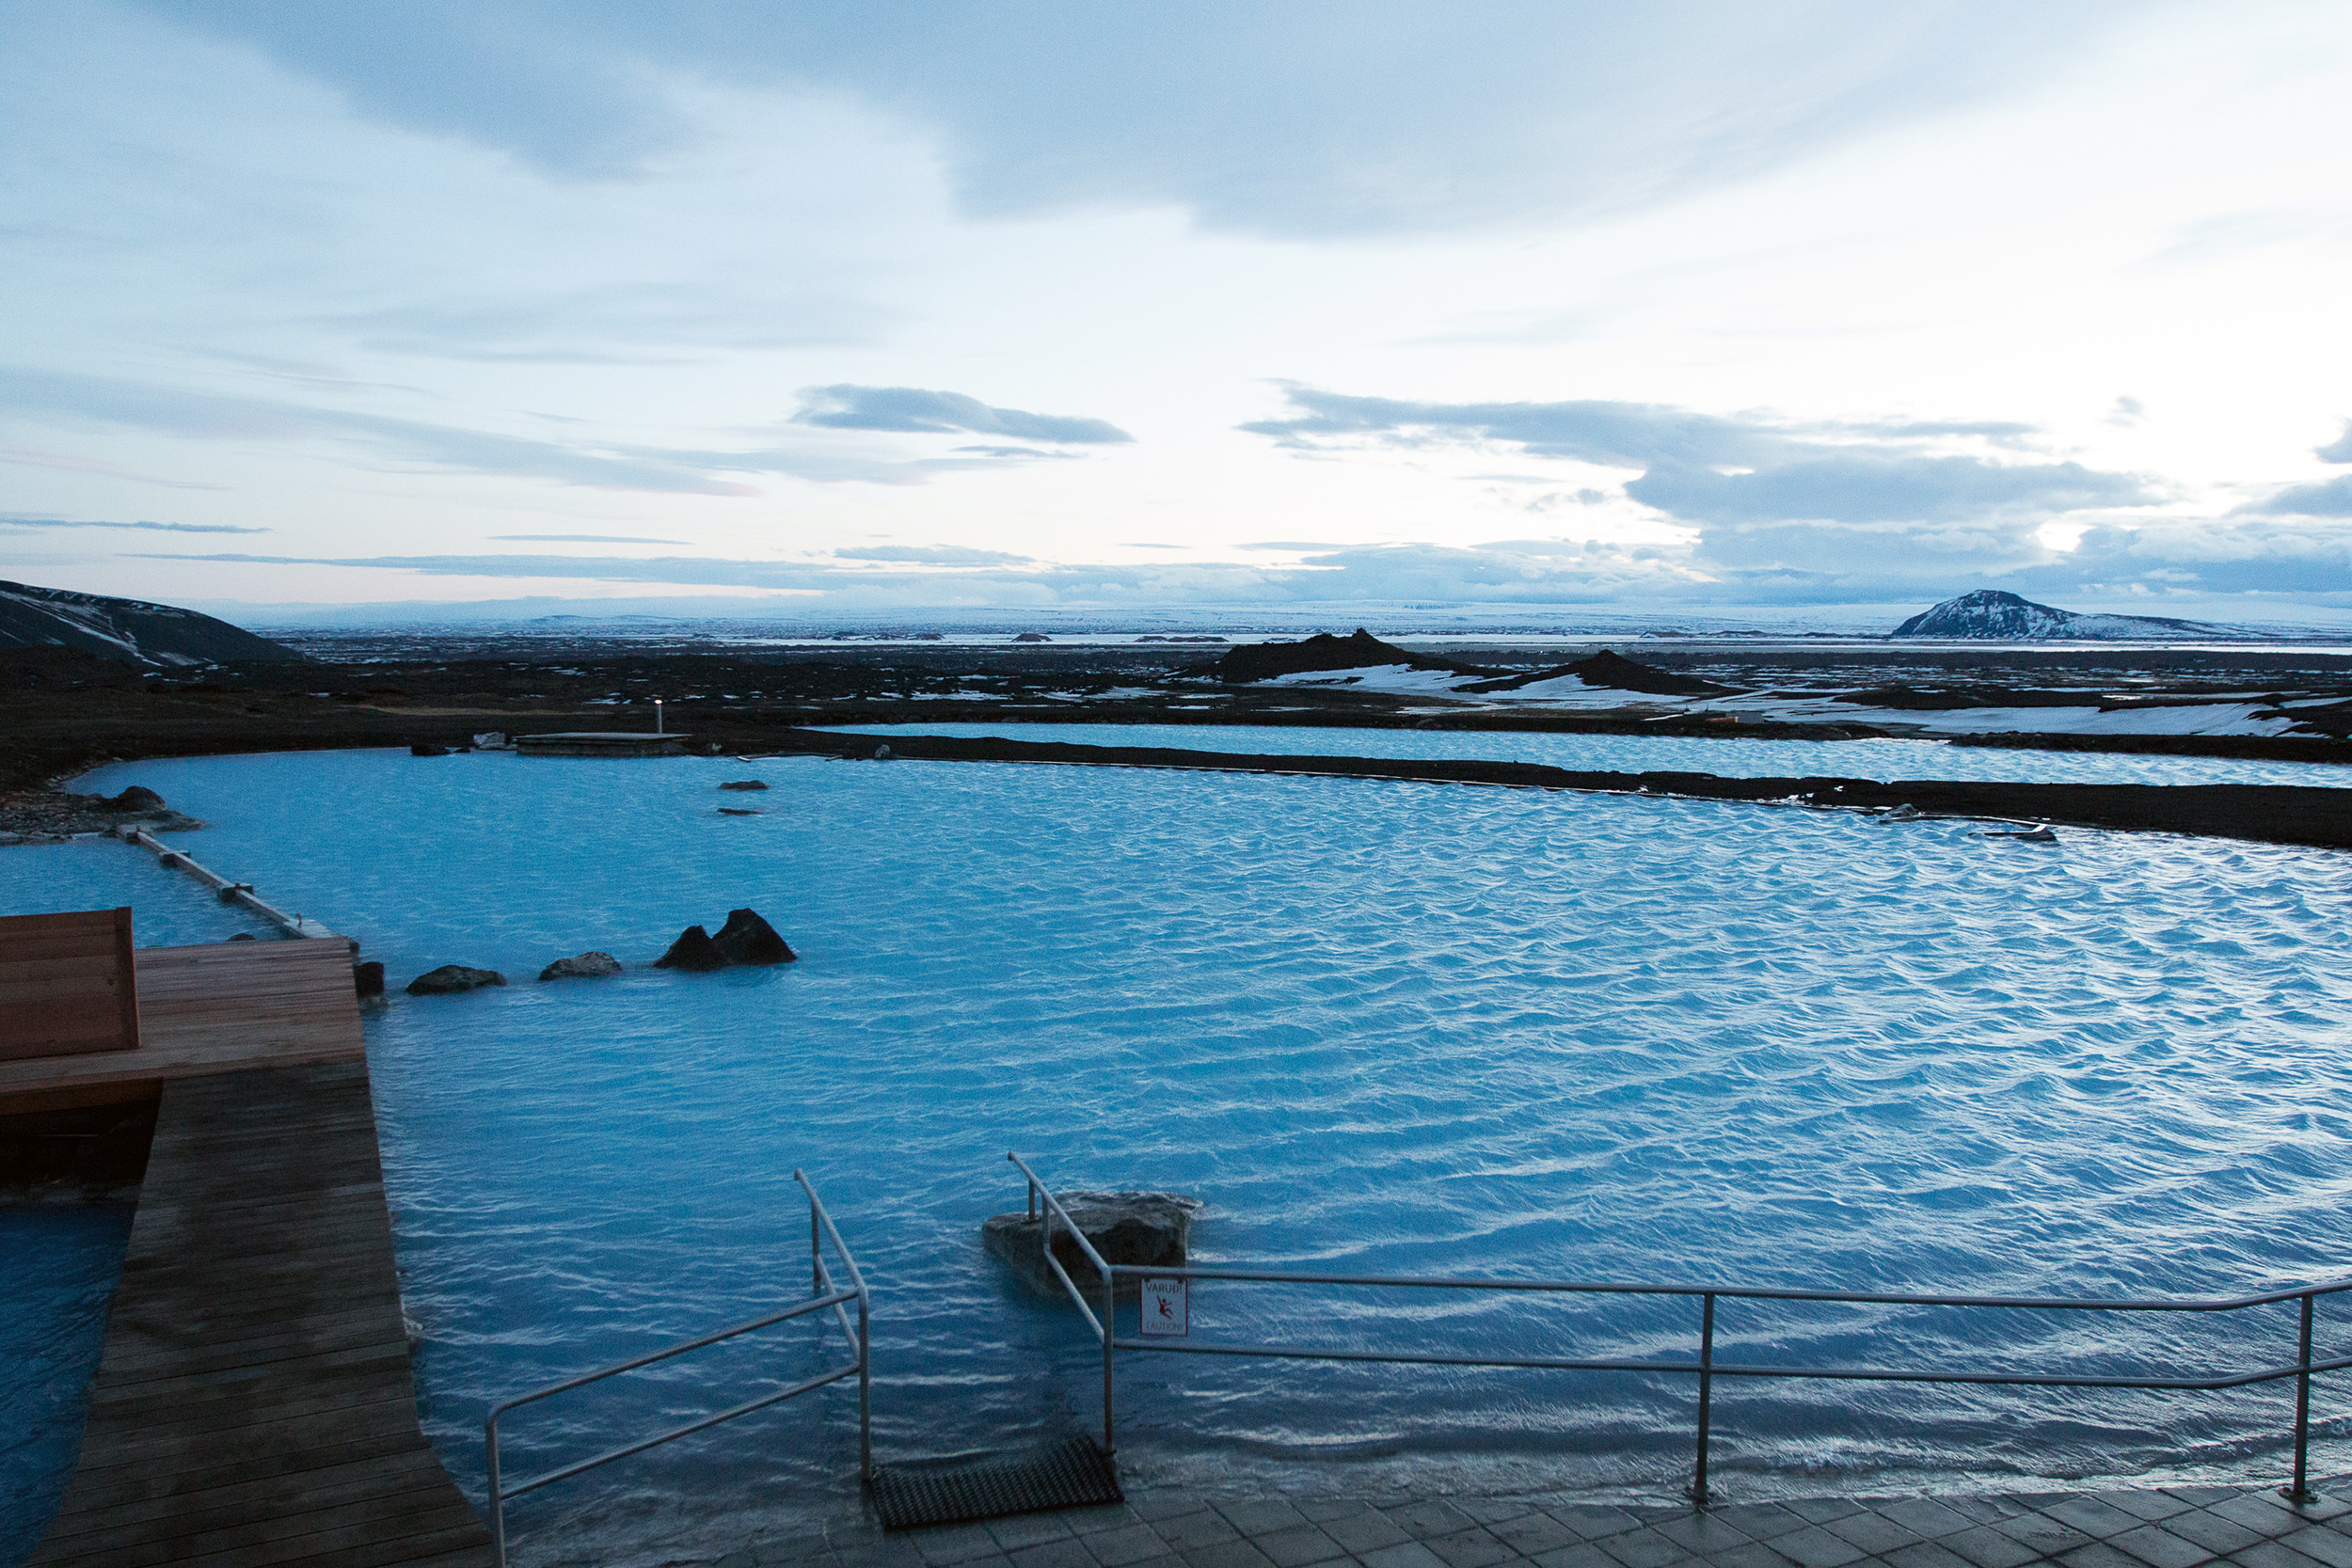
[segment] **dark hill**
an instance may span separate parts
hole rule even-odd
[[[1403,665],[1419,670],[1441,671],[1474,676],[1497,672],[1449,660],[1419,655],[1379,640],[1361,627],[1345,639],[1323,632],[1298,642],[1266,642],[1234,647],[1213,663],[1199,668],[1199,673],[1211,674],[1226,684],[1237,685],[1304,673]]]
[[[1733,695],[1735,689],[1663,671],[1617,655],[1605,648],[1584,659],[1523,675],[1460,689],[1469,694],[1513,690],[1537,682],[1573,675],[1587,686],[1654,695],[1689,696]]]
[[[2080,613],[2044,605],[2006,591],[1979,590],[1950,599],[1905,621],[1890,635],[1895,638],[1992,640],[2161,640],[2183,637],[2244,639],[2247,631],[2172,618]]]
[[[172,606],[32,586],[0,579],[0,649],[58,647],[78,649],[115,660],[150,668],[183,667],[251,661],[306,661],[308,657],[218,619]]]

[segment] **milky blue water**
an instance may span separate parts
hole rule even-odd
[[[2352,768],[2341,765],[1961,746],[1934,740],[1874,739],[1827,742],[1496,731],[1474,732],[1280,726],[975,722],[845,726],[841,733],[980,737],[1107,746],[1157,747],[1258,754],[1345,755],[1383,758],[1460,758],[1523,762],[1576,770],[1613,771],[1682,770],[1733,777],[1843,777],[1880,780],[1944,780],[2159,784],[2258,784],[2352,788]]]
[[[0,1568],[10,1568],[31,1551],[55,1511],[79,1449],[90,1380],[102,1351],[107,1312],[133,1216],[129,1203],[85,1201],[80,1194],[0,1191]],[[0,915],[135,905],[135,936],[141,945],[222,941],[257,924],[190,879],[159,876],[149,855],[110,840],[0,848]]]
[[[875,1443],[884,1458],[993,1448],[1098,1419],[1100,1357],[1067,1308],[1027,1298],[977,1247],[979,1222],[1023,1198],[1003,1152],[1020,1148],[1059,1185],[1168,1188],[1203,1196],[1197,1259],[1356,1272],[1732,1280],[1896,1290],[2107,1293],[2233,1291],[2352,1273],[2343,1217],[2352,1189],[2351,859],[2316,850],[2069,831],[2051,847],[1983,840],[1957,822],[1902,824],[1720,802],[1498,791],[1387,782],[947,764],[762,760],[764,816],[718,816],[736,760],[582,761],[324,752],[146,763],[102,771],[99,787],[142,782],[210,821],[200,857],[364,942],[394,983],[450,960],[500,968],[516,983],[467,997],[396,999],[370,1023],[372,1070],[427,1427],[455,1475],[481,1495],[480,1418],[493,1400],[772,1307],[806,1291],[806,1215],[789,1172],[814,1175],[876,1288]],[[1670,1489],[1686,1478],[1693,1408],[1688,1385],[1636,1376],[1416,1370],[1126,1355],[1120,1372],[1121,1461],[1142,1481],[1355,1489],[1393,1484]],[[1719,1390],[1717,1477],[1734,1496],[2084,1476],[2278,1473],[2292,1400],[2283,1387],[2196,1398],[1751,1384]],[[607,1560],[654,1560],[854,1497],[852,1397],[835,1389],[530,1497],[514,1513],[528,1561],[590,1541]],[[2290,1311],[2115,1325],[2048,1318],[1726,1306],[1724,1358],[2091,1369],[2271,1361],[2292,1354]],[[1690,1354],[1692,1306],[1202,1285],[1195,1332],[1225,1338],[1527,1354]],[[548,1402],[508,1427],[513,1476],[806,1374],[840,1353],[804,1324],[741,1351]],[[768,913],[803,956],[794,967],[695,977],[643,968],[684,927],[746,904]],[[548,959],[595,947],[632,965],[618,980],[532,984]],[[2352,1432],[2327,1395],[2321,1464],[2345,1466]],[[2322,1337],[2352,1338],[2351,1312],[2330,1306]]]

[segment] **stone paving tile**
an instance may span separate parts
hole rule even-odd
[[[1754,1544],[1753,1538],[1731,1523],[1711,1513],[1692,1510],[1681,1517],[1650,1527],[1695,1555],[1711,1559],[1716,1555]]]
[[[1290,1501],[1276,1499],[1261,1499],[1248,1501],[1216,1503],[1215,1510],[1246,1537],[1289,1528],[1310,1522]]]
[[[1863,1511],[1861,1505],[1851,1499],[1839,1497],[1800,1498],[1781,1505],[1813,1525],[1819,1525]]]
[[[1788,1568],[1789,1560],[1772,1551],[1769,1546],[1759,1544],[1751,1544],[1708,1553],[1702,1560],[1712,1568]],[[1963,1562],[1960,1568],[1968,1568]]]
[[[1303,1498],[1294,1504],[1309,1521],[1319,1524],[1334,1519],[1373,1512],[1370,1504],[1352,1499],[1324,1499]]]
[[[2151,1568],[2193,1568],[2211,1560],[2215,1554],[2208,1548],[2150,1523],[2110,1538],[2110,1544]]]
[[[1923,1540],[1930,1541],[1968,1528],[1973,1521],[1966,1515],[1934,1499],[1924,1497],[1910,1497],[1892,1500],[1874,1507],[1872,1512],[1902,1526]]]
[[[1455,1506],[1478,1523],[1488,1526],[1525,1516],[1535,1512],[1534,1504],[1520,1499],[1470,1497],[1452,1499]]]
[[[1216,1511],[1204,1508],[1198,1512],[1151,1521],[1152,1528],[1168,1545],[1181,1553],[1188,1553],[1196,1548],[1240,1540],[1240,1534]]]
[[[2254,1545],[2231,1554],[2229,1560],[2245,1568],[2317,1568],[2315,1560],[2291,1549],[2275,1540],[2265,1540]]]
[[[2340,1530],[2322,1525],[2309,1525],[2276,1539],[2280,1544],[2325,1564],[2329,1568],[2352,1568],[2352,1529]]]
[[[1530,1557],[1575,1544],[1583,1538],[1575,1531],[1545,1513],[1531,1511],[1525,1514],[1488,1525],[1489,1533],[1521,1555]]]
[[[1583,1539],[1589,1541],[1638,1528],[1642,1521],[1624,1510],[1600,1506],[1570,1504],[1547,1508],[1545,1512],[1557,1522],[1577,1532]]]
[[[2098,1500],[2153,1522],[2184,1511],[2193,1505],[2166,1492],[2155,1490],[2116,1490],[2094,1494]]]
[[[1919,1544],[1924,1537],[1897,1522],[1874,1512],[1864,1512],[1831,1521],[1820,1528],[1854,1544],[1872,1556],[1880,1556],[1903,1546]]]
[[[1077,1537],[1066,1535],[1061,1538],[1007,1551],[1014,1568],[1097,1568],[1096,1560]]]
[[[2172,1486],[2162,1489],[2196,1507],[2204,1507],[2226,1500],[2237,1495],[2244,1489],[2233,1487],[2190,1486]]]
[[[2172,1533],[2197,1543],[2217,1553],[2234,1553],[2265,1539],[2261,1533],[2202,1508],[2196,1508],[2168,1519],[2163,1527]]]
[[[1138,1517],[1148,1522],[1205,1511],[1210,1507],[1206,1500],[1181,1490],[1149,1491],[1128,1496],[1127,1504]]]
[[[1804,1568],[1841,1568],[1868,1555],[1863,1549],[1818,1526],[1810,1525],[1776,1537],[1768,1544],[1772,1550]]]
[[[2062,1554],[2057,1560],[2067,1568],[2141,1568],[2136,1560],[2106,1542],[2096,1541]]]
[[[1148,1525],[1138,1522],[1120,1528],[1089,1534],[1080,1538],[1094,1559],[1105,1568],[1123,1568],[1168,1554],[1169,1548]]]
[[[1273,1568],[1269,1559],[1253,1544],[1244,1540],[1236,1540],[1210,1543],[1182,1550],[1180,1555],[1188,1568]]]
[[[1649,1527],[1645,1527],[1604,1538],[1596,1543],[1611,1559],[1628,1568],[1667,1568],[1692,1554],[1677,1542]]]
[[[1450,1568],[1486,1568],[1516,1559],[1518,1554],[1482,1528],[1474,1527],[1450,1535],[1432,1537],[1425,1544]]]
[[[964,1525],[924,1530],[914,1538],[925,1563],[940,1568],[986,1557],[1000,1555],[1002,1547],[982,1525]]]
[[[2102,1501],[2095,1497],[2085,1495],[2041,1506],[2038,1511],[2046,1516],[2057,1519],[2095,1540],[2104,1540],[2139,1527],[2144,1521],[2137,1515]]]
[[[1368,1568],[1444,1568],[1441,1560],[1423,1544],[1412,1540],[1359,1554],[1359,1560]]]
[[[1437,1536],[1453,1534],[1476,1523],[1450,1502],[1443,1500],[1429,1500],[1400,1506],[1384,1507],[1379,1512],[1415,1539],[1426,1540]]]
[[[1391,1520],[1375,1509],[1360,1513],[1321,1522],[1320,1528],[1334,1541],[1359,1559],[1369,1561],[1369,1553],[1410,1542],[1410,1537]]]
[[[1015,1515],[985,1522],[983,1526],[1000,1547],[1008,1551],[1039,1544],[1047,1541],[1070,1539],[1075,1534],[1069,1522],[1057,1511]]]
[[[1303,1523],[1294,1528],[1274,1531],[1252,1537],[1252,1542],[1279,1568],[1307,1568],[1311,1565],[1338,1560],[1347,1555],[1340,1545],[1315,1526]]]
[[[2030,1548],[2037,1555],[2054,1557],[2078,1546],[2090,1544],[2092,1537],[2039,1511],[1994,1523],[1990,1528]]]
[[[1590,1543],[1581,1542],[1575,1544],[1557,1548],[1534,1556],[1529,1560],[1539,1568],[1620,1568],[1615,1560]]]
[[[1946,1547],[1931,1541],[1923,1541],[1885,1554],[1884,1561],[1892,1568],[1974,1568],[1967,1560]]]
[[[1991,1525],[1981,1525],[1942,1539],[1940,1544],[1978,1568],[2015,1568],[2037,1560],[2041,1553]]]
[[[2301,1527],[2304,1523],[2285,1498],[2274,1491],[2244,1493],[2225,1502],[2210,1505],[2207,1512],[2251,1528],[2264,1535],[2280,1535]]]
[[[1727,1523],[1757,1542],[1769,1542],[1775,1537],[1804,1527],[1808,1521],[1776,1504],[1751,1504],[1718,1507],[1708,1510],[1709,1517]]]

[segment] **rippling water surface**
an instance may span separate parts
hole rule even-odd
[[[395,982],[450,960],[500,968],[515,985],[458,998],[398,998],[370,1024],[373,1079],[428,1426],[455,1474],[481,1495],[480,1418],[495,1399],[786,1303],[806,1290],[806,1218],[790,1170],[816,1178],[876,1289],[876,1446],[886,1456],[987,1449],[1096,1420],[1101,1363],[1069,1310],[1027,1298],[977,1247],[983,1217],[1022,1204],[1009,1148],[1066,1186],[1163,1187],[1202,1196],[1199,1258],[1277,1267],[2029,1292],[2224,1291],[2345,1274],[2352,860],[2315,850],[2069,831],[2051,847],[1983,840],[1959,823],[1900,824],[1745,805],[1323,779],[770,758],[761,816],[718,816],[736,760],[573,761],[331,752],[138,764],[96,782],[144,782],[215,826],[187,843],[209,864],[363,940]],[[1120,1370],[1122,1459],[1143,1478],[1343,1487],[1388,1483],[1671,1487],[1686,1474],[1692,1390],[1651,1378],[1128,1356]],[[2282,1386],[2204,1399],[1745,1383],[1719,1392],[1717,1468],[1732,1492],[1953,1484],[1966,1478],[2276,1471],[2291,1401]],[[532,1547],[624,1537],[653,1557],[757,1513],[837,1505],[853,1495],[853,1399],[836,1389],[532,1497],[516,1513]],[[2208,1355],[2246,1364],[2291,1354],[2291,1310],[2117,1326],[2043,1318],[1725,1306],[1725,1358],[2118,1369]],[[1202,1285],[1195,1331],[1218,1338],[1528,1354],[1689,1354],[1692,1306]],[[815,1370],[830,1353],[805,1326],[514,1418],[508,1473],[522,1474]],[[802,952],[797,966],[697,977],[643,969],[685,925],[756,906]],[[633,965],[615,981],[532,984],[548,959],[595,947]],[[2352,1309],[2328,1308],[2322,1335],[2352,1336]],[[2324,1463],[2352,1460],[2333,1417]]]
[[[1829,776],[1881,780],[1947,780],[2165,784],[2258,784],[2352,788],[2352,766],[2128,753],[2053,752],[1956,745],[1935,740],[1877,739],[1830,742],[1499,731],[1438,731],[1273,725],[1034,723],[855,725],[853,734],[982,737],[1110,746],[1160,747],[1245,753],[1497,760],[1599,771],[1686,770],[1728,777]]]

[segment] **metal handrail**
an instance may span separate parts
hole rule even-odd
[[[807,1194],[811,1210],[812,1276],[816,1296],[776,1312],[532,1390],[493,1406],[485,1419],[485,1467],[495,1560],[499,1568],[506,1568],[506,1548],[503,1506],[506,1500],[855,1375],[859,1382],[860,1476],[871,1481],[869,1295],[861,1273],[809,1180],[797,1168],[792,1175]],[[501,1481],[499,1418],[516,1408],[827,1308],[833,1308],[856,1358],[791,1386],[556,1469],[510,1487]],[[829,1237],[851,1282],[850,1289],[834,1290],[822,1255],[820,1237]],[[855,1301],[858,1316],[853,1329],[846,1307]]]
[[[1105,1264],[1026,1164],[1009,1154],[1030,1182],[1032,1214],[1041,1194],[1104,1275],[1104,1318],[1087,1314],[1104,1353],[1104,1449],[1111,1450],[1113,1420],[1113,1353],[1120,1350],[1281,1359],[1695,1375],[1699,1380],[1696,1452],[1691,1497],[1702,1508],[1712,1497],[1708,1485],[1713,1381],[1717,1376],[2017,1386],[2207,1391],[2296,1379],[2294,1476],[2280,1493],[2299,1505],[2313,1500],[2308,1479],[2310,1380],[2316,1374],[2352,1368],[2352,1355],[2315,1361],[2312,1353],[2315,1299],[2352,1291],[2352,1278],[2223,1298],[2091,1298],[1857,1291],[1757,1286],[1516,1279],[1472,1276],[1368,1275],[1212,1267]],[[1703,1318],[1696,1359],[1524,1357],[1248,1345],[1118,1337],[1109,1309],[1116,1279],[1126,1277],[1207,1279],[1289,1284],[1698,1298]],[[2296,1359],[2291,1363],[2206,1377],[2131,1377],[2099,1374],[2044,1374],[1862,1367],[1798,1367],[1720,1362],[1713,1355],[1718,1302],[1723,1300],[1798,1301],[1852,1305],[2071,1311],[2224,1312],[2289,1302],[2300,1303]],[[1046,1258],[1052,1263],[1048,1219]]]

